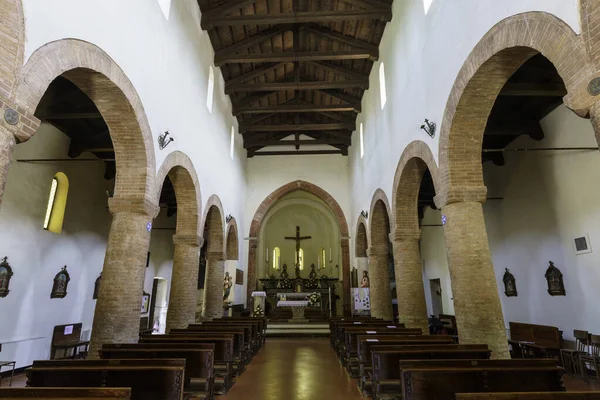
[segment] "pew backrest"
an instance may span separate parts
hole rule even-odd
[[[600,399],[600,392],[535,392],[531,393],[525,392],[511,392],[507,393],[456,393],[456,400],[595,400]]]
[[[79,400],[130,400],[131,396],[131,389],[127,388],[0,388],[0,399],[7,400],[37,400],[41,399],[52,400],[74,399]]]

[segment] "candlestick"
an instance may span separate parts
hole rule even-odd
[[[268,265],[269,259],[269,250],[267,246],[266,251],[266,262]]]

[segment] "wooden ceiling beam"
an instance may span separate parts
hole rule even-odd
[[[391,3],[375,0],[341,0],[345,3],[346,3],[369,9],[376,8],[381,8],[385,9],[390,7]]]
[[[238,10],[242,9],[251,4],[255,3],[258,0],[233,0],[208,10],[203,10],[200,6],[202,12],[201,21],[201,25],[202,29],[210,29],[206,27],[209,26],[209,21],[215,18],[232,12]]]
[[[244,148],[246,149],[259,146],[261,147],[274,146],[294,146],[317,145],[336,145],[334,144],[350,146],[350,140],[338,139],[315,139],[311,140],[244,140]]]
[[[232,93],[229,91],[233,86],[244,83],[252,79],[269,72],[275,69],[284,64],[285,63],[269,63],[254,69],[236,77],[229,80],[225,83],[225,93],[227,94]]]
[[[240,126],[239,131],[240,133],[251,132],[288,132],[311,131],[324,131],[340,129],[343,130],[349,130],[353,131],[355,128],[355,123],[328,123],[322,124],[314,123],[312,124],[280,124],[274,125],[266,124],[262,125],[258,124],[248,125],[245,124]]]
[[[341,11],[306,11],[281,14],[259,14],[247,15],[225,16],[226,15],[202,18],[203,23],[202,28],[206,30],[221,26],[261,25],[291,24],[306,23],[329,23],[335,21],[366,20],[380,20],[386,22],[391,21],[392,17],[391,7],[387,9],[380,9]]]
[[[334,113],[326,112],[319,112],[319,114],[323,115],[328,118],[336,120],[341,122],[348,123],[354,123],[356,115],[353,114],[353,117],[351,118],[343,114]]]
[[[345,60],[368,59],[372,57],[368,52],[364,51],[330,52],[311,51],[309,52],[290,52],[268,53],[246,54],[234,54],[216,57],[215,55],[215,65],[221,66],[225,64],[236,63],[252,63],[275,62],[298,62],[311,61],[334,60]]]
[[[236,84],[224,92],[227,94],[238,92],[274,91],[293,90],[304,90],[327,89],[340,89],[353,88],[357,87],[365,90],[368,89],[369,85],[368,79],[364,78],[360,80],[321,81],[295,82],[256,83],[258,84]]]
[[[248,107],[254,103],[265,99],[277,93],[278,92],[267,92],[259,95],[246,97],[238,103],[232,105],[234,109]]]
[[[249,125],[253,125],[255,124],[271,117],[275,114],[273,113],[269,113],[271,114],[260,114],[243,120],[242,123],[245,124]]]
[[[254,46],[262,43],[270,39],[275,36],[279,35],[291,29],[293,25],[289,24],[281,24],[272,27],[239,42],[232,45],[219,50],[215,52],[215,58],[222,57],[230,54],[234,54],[240,51],[245,50]]]
[[[355,71],[330,63],[326,62],[318,61],[306,61],[306,64],[315,66],[317,68],[342,75],[350,79],[368,79],[368,77]]]
[[[357,48],[368,51],[371,56],[371,61],[376,61],[379,57],[379,47],[370,43],[343,34],[326,28],[318,25],[308,24],[301,27],[306,31],[335,40],[341,43]]]
[[[251,158],[255,156],[277,156],[300,155],[334,155],[332,154],[347,155],[347,149],[344,150],[321,150],[303,151],[297,150],[299,151],[266,151],[248,152],[248,158]]]
[[[338,112],[360,112],[353,105],[318,105],[308,104],[296,105],[292,104],[290,105],[278,105],[262,107],[250,107],[252,106],[234,108],[233,113],[235,117],[242,114],[278,113],[300,113],[323,112],[333,113]]]
[[[341,101],[345,103],[351,104],[361,109],[361,100],[347,95],[338,91],[330,90],[317,90],[316,92],[323,94]]]
[[[546,84],[532,83],[534,84],[526,83],[513,83],[509,82],[504,87],[499,94],[499,96],[526,96],[531,97],[535,96],[544,97],[564,97],[567,93],[566,89],[563,84]]]

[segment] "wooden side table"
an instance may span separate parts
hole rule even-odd
[[[0,369],[1,371],[2,367],[11,366],[12,368],[11,374],[8,387],[9,386],[10,388],[12,385],[12,380],[13,380],[16,363],[16,361],[0,361]],[[1,385],[1,379],[0,381],[0,387]]]

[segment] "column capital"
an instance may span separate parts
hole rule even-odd
[[[131,213],[147,215],[150,219],[154,219],[158,214],[160,210],[159,206],[154,202],[147,199],[130,198],[122,197],[113,197],[108,200],[109,209],[112,215],[119,213]]]
[[[226,255],[224,251],[207,251],[206,256],[207,260],[214,261],[225,261],[226,259]]]
[[[417,241],[421,239],[421,233],[420,229],[416,231],[414,230],[409,231],[397,230],[396,232],[390,233],[389,238],[392,243],[400,241]]]
[[[381,255],[387,255],[389,250],[387,245],[383,244],[384,245],[371,245],[367,250],[367,254],[369,257]]]
[[[202,246],[204,239],[197,235],[188,235],[176,234],[174,235],[173,236],[173,241],[174,245],[186,245],[200,247]]]
[[[461,186],[457,184],[455,185],[450,184],[449,188],[434,197],[434,201],[437,208],[440,209],[452,203],[467,202],[474,202],[485,203],[487,194],[487,187],[483,186]]]

